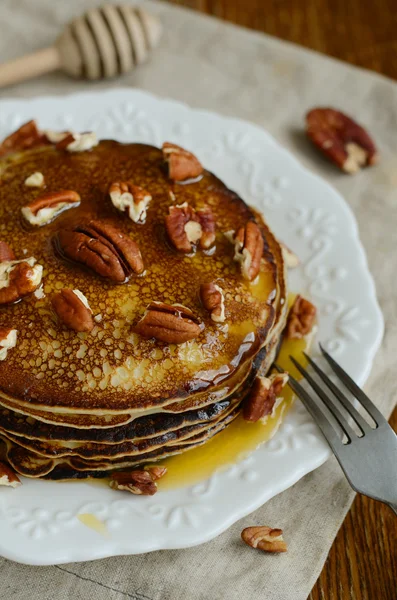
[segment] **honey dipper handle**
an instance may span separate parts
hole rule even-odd
[[[49,47],[44,49],[0,65],[0,88],[14,84],[60,68],[61,64],[59,53],[56,47]]]

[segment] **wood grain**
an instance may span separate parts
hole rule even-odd
[[[397,0],[172,0],[167,0],[172,3],[196,9],[223,19],[285,39],[362,67],[374,70],[397,80]]]
[[[308,600],[397,600],[397,520],[394,514],[387,506],[362,496],[357,496],[335,540],[321,574]],[[393,414],[390,423],[397,432],[397,408]]]
[[[397,0],[299,0],[166,0],[172,3],[196,9],[223,19],[285,39],[362,67],[377,71],[397,80]],[[387,506],[358,495],[338,534],[322,572],[308,600],[397,600],[397,519]],[[397,408],[391,420],[392,425],[397,431]]]

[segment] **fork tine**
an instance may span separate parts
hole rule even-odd
[[[316,403],[306,391],[298,382],[296,379],[289,375],[288,383],[289,385],[295,393],[301,400],[319,427],[327,441],[336,453],[342,446],[342,443],[334,428],[320,409]],[[280,372],[285,372],[276,364],[274,364],[275,368]]]
[[[364,434],[372,429],[369,424],[356,409],[352,403],[346,397],[335,385],[333,382],[311,358],[304,352],[303,353],[308,362],[314,370],[336,397],[348,412],[355,421],[357,425],[362,431],[363,435]]]
[[[320,350],[330,366],[342,382],[356,398],[367,411],[377,425],[388,423],[379,410],[353,380],[326,351],[320,343]]]
[[[347,437],[350,443],[357,435],[351,428],[346,419],[325,393],[322,389],[302,366],[298,363],[294,357],[290,356],[290,359],[299,371],[308,382],[312,388],[317,394],[332,414]]]

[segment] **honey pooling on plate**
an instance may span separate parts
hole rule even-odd
[[[242,461],[261,445],[268,441],[275,435],[292,406],[294,401],[294,395],[291,389],[286,385],[281,392],[280,397],[281,401],[272,413],[265,419],[254,423],[246,422],[241,414],[226,428],[206,444],[192,450],[187,453],[165,459],[160,463],[167,468],[167,476],[158,482],[159,490],[176,488],[198,483]],[[287,372],[297,379],[302,377],[290,360],[289,355],[298,358],[302,364],[302,352],[310,350],[311,338],[301,339],[283,339],[276,363]]]

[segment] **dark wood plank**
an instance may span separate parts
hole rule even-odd
[[[366,68],[374,70],[397,80],[397,0],[218,0],[167,0],[170,2],[196,9],[229,21],[282,38]]]
[[[326,563],[320,576],[308,600],[397,600],[397,520],[393,512],[386,506],[362,496],[357,496],[342,526],[332,547]],[[397,430],[397,408],[390,422],[396,432]]]
[[[299,0],[167,0],[173,3],[189,7],[241,25],[279,37],[397,79],[397,0]],[[397,519],[387,506],[358,495],[337,536],[322,572],[308,600],[397,600]],[[390,422],[397,431],[397,408]]]

